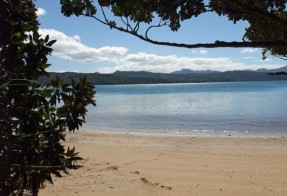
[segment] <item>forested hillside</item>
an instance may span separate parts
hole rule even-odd
[[[85,75],[87,76],[89,81],[90,81],[95,85],[100,85],[123,84],[144,84],[167,83],[191,83],[214,82],[227,82],[250,81],[259,81],[282,80],[287,80],[287,75],[271,75],[266,72],[248,71],[229,71],[225,72],[205,73],[176,74],[171,73],[169,74],[160,73],[142,72],[126,72],[118,71],[111,74],[91,73],[76,73],[72,72],[58,73],[50,72],[50,77],[55,79],[56,75],[63,79],[67,83],[72,79],[77,81]],[[38,80],[42,83],[46,83],[49,79],[46,77],[42,77]]]

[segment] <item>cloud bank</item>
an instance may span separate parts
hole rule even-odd
[[[95,48],[84,45],[81,41],[80,37],[77,35],[69,36],[61,32],[54,29],[40,29],[40,34],[44,36],[49,35],[50,39],[56,39],[57,41],[53,46],[54,52],[53,50],[53,55],[57,56],[61,58],[84,63],[98,63],[104,61],[117,61],[117,59],[122,57],[128,50],[127,48],[121,47],[107,46],[99,48]]]
[[[239,52],[244,54],[245,53],[254,53],[258,51],[258,49],[254,48],[246,48],[242,50]]]
[[[205,58],[180,57],[175,55],[171,55],[165,56],[143,52],[135,53],[128,53],[128,49],[123,47],[108,46],[97,48],[88,46],[82,43],[80,36],[76,35],[70,36],[54,29],[40,29],[40,34],[45,35],[49,34],[50,39],[56,39],[57,41],[53,46],[53,55],[54,55],[60,58],[83,63],[94,64],[96,71],[103,73],[111,73],[118,70],[123,71],[145,71],[167,73],[183,69],[202,70],[212,70],[225,71],[232,70],[255,69],[262,68],[262,64],[246,64],[232,60],[233,59],[225,57],[209,58],[205,57]],[[204,55],[208,54],[208,51],[202,49],[198,51],[192,51],[193,54]],[[241,53],[253,53],[257,51],[257,49],[252,49],[248,48],[242,50]],[[277,68],[281,65],[269,64],[267,68]],[[109,64],[109,66],[103,67],[98,63]]]

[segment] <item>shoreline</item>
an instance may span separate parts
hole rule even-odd
[[[124,134],[122,135],[129,134],[133,135],[154,136],[161,136],[166,137],[164,136],[179,137],[212,137],[216,138],[219,137],[219,138],[223,137],[230,138],[228,137],[239,138],[287,138],[287,132],[285,133],[247,133],[231,132],[225,131],[227,132],[202,132],[198,131],[198,132],[194,131],[189,133],[185,132],[170,132],[172,133],[165,132],[161,132],[155,133],[157,132],[141,131],[136,132],[134,131],[103,131],[99,130],[95,131],[92,129],[84,129],[79,131],[79,132],[95,134],[99,133],[106,134],[120,134],[118,135]]]
[[[57,195],[59,196],[78,195],[90,196],[95,195],[113,196],[124,195],[194,195],[287,195],[287,138],[263,137],[265,138],[228,136],[216,137],[186,136],[156,135],[133,133],[126,133],[96,132],[86,130],[73,133],[67,133],[66,146],[75,147],[84,160],[78,163],[85,167],[75,170],[71,170],[69,175],[62,178],[53,178],[54,185],[46,184],[46,188],[40,191],[39,196]]]

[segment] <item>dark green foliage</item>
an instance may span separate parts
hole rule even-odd
[[[235,23],[241,20],[245,20],[249,22],[250,26],[246,30],[246,32],[243,38],[244,41],[261,42],[287,42],[287,13],[286,9],[287,1],[285,0],[272,0],[274,1],[266,0],[232,0],[234,1],[226,0],[211,0],[211,7],[220,15],[226,15],[229,19]],[[263,58],[266,58],[266,54],[269,52],[273,55],[287,58],[287,47],[282,47],[278,46],[268,47],[263,51]]]
[[[187,0],[183,1],[173,0],[160,0],[162,1],[148,0],[132,1],[126,0],[122,1],[116,0],[98,0],[99,4],[105,7],[109,7],[116,16],[123,17],[130,17],[131,21],[136,22],[140,22],[151,23],[155,16],[156,15],[160,17],[164,21],[170,21],[169,26],[171,30],[175,31],[180,28],[180,21],[181,21],[195,17],[202,13],[206,11],[203,1],[197,0]]]
[[[269,54],[285,59],[287,58],[287,9],[286,11],[287,0],[210,0],[208,1],[202,0],[136,0],[132,1],[128,0],[98,0],[98,4],[88,0],[83,1],[79,0],[61,0],[62,12],[65,16],[77,15],[76,16],[84,15],[95,19],[103,24],[107,25],[111,28],[128,33],[150,43],[161,45],[188,48],[198,48],[203,47],[207,48],[226,47],[248,47],[263,48],[263,60]],[[158,27],[167,26],[173,31],[177,31],[181,26],[183,21],[188,20],[209,12],[213,12],[221,16],[226,16],[231,22],[235,23],[239,21],[247,21],[250,25],[246,30],[241,42],[227,42],[224,40],[216,40],[212,43],[198,43],[190,44],[170,42],[166,42],[154,40],[148,36],[150,30]],[[114,18],[110,19],[106,15],[105,10],[112,12],[115,17],[119,17],[120,21]],[[100,7],[101,13],[96,12],[96,6]],[[98,16],[102,13],[102,17]],[[144,23],[146,25],[139,26]]]
[[[0,117],[0,195],[23,195],[25,190],[30,191],[35,195],[38,195],[38,190],[45,181],[52,182],[51,173],[60,178],[63,172],[67,173],[67,169],[75,169],[79,167],[73,163],[81,159],[76,153],[74,148],[66,150],[61,142],[65,140],[65,130],[73,131],[77,129],[85,122],[86,107],[89,103],[95,105],[93,98],[95,93],[91,84],[86,78],[82,79],[78,83],[74,82],[68,85],[63,83],[62,79],[56,78],[46,84],[41,84],[36,80],[41,76],[49,77],[45,69],[50,66],[47,62],[47,55],[51,54],[52,50],[51,46],[55,43],[55,40],[49,40],[49,36],[42,38],[38,33],[38,25],[35,6],[32,0],[5,0],[0,2],[0,26],[0,106],[1,110]]]
[[[67,0],[60,0],[61,4],[63,5],[62,8],[62,14],[63,12],[65,16],[70,16],[74,14],[74,15],[78,16],[83,14],[84,12],[86,16],[91,16],[95,14],[96,14],[97,10],[96,9],[92,4],[92,1],[88,0],[71,0],[73,1]]]

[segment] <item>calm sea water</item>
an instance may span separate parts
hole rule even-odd
[[[250,134],[271,135],[287,135],[287,105],[286,101],[287,95],[287,81],[271,81],[266,82],[252,82],[218,83],[182,84],[159,84],[137,85],[124,85],[96,86],[96,95],[97,107],[90,107],[85,128],[100,131],[108,131],[175,134],[239,134],[246,135]]]

